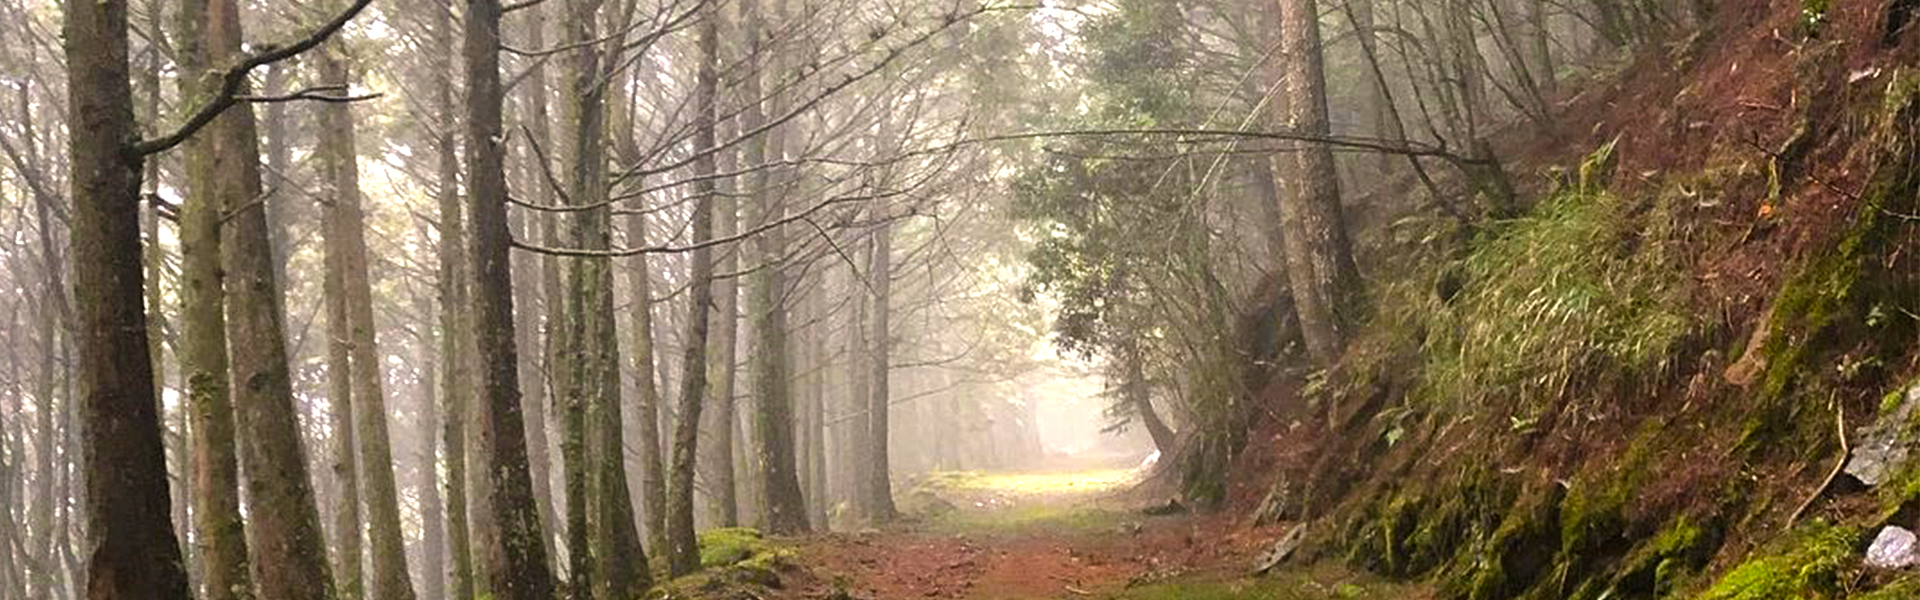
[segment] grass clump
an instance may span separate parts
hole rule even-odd
[[[1854,547],[1860,534],[1858,529],[1816,522],[1802,528],[1788,539],[1780,551],[1748,560],[1730,572],[1696,600],[1806,600],[1835,597],[1839,593],[1840,575],[1855,559]]]
[[[931,518],[928,528],[936,533],[1002,535],[1042,532],[1065,534],[1093,533],[1119,524],[1124,520],[1123,515],[1102,509],[1080,506],[1033,505],[994,510],[964,510],[950,512]]]
[[[1581,182],[1546,200],[1529,216],[1493,226],[1474,242],[1474,248],[1456,267],[1461,286],[1450,302],[1437,306],[1423,348],[1425,359],[1420,396],[1440,402],[1513,398],[1550,399],[1563,397],[1572,386],[1599,372],[1626,374],[1653,372],[1666,366],[1674,348],[1691,327],[1682,307],[1688,291],[1683,272],[1665,250],[1661,236],[1665,213],[1601,190],[1583,174]],[[1516,417],[1514,428],[1525,428],[1529,414]]]

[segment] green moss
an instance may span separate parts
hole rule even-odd
[[[1642,429],[1621,459],[1602,464],[1617,464],[1618,468],[1576,480],[1570,491],[1562,513],[1561,532],[1561,553],[1574,562],[1622,540],[1626,524],[1624,514],[1627,504],[1645,484],[1651,470],[1652,458],[1656,448],[1662,446],[1661,427],[1657,424],[1651,424]]]
[[[1802,8],[1799,25],[1802,35],[1810,38],[1818,37],[1827,22],[1831,0],[1802,0]]]
[[[1094,596],[1118,600],[1396,600],[1424,596],[1413,586],[1393,583],[1362,575],[1356,575],[1337,565],[1321,563],[1285,570],[1263,578],[1230,578],[1211,576],[1188,577],[1131,587],[1106,595]]]
[[[1556,482],[1544,482],[1522,496],[1520,501],[1513,506],[1501,524],[1484,543],[1470,567],[1455,577],[1452,583],[1453,596],[1474,600],[1503,600],[1516,597],[1530,588],[1549,570],[1560,538],[1559,526],[1561,509],[1565,496],[1565,489]]]
[[[1854,562],[1856,544],[1861,533],[1858,529],[1814,522],[1799,529],[1786,540],[1778,551],[1749,559],[1723,577],[1696,600],[1805,600],[1835,597],[1840,591],[1840,574]]]
[[[1878,407],[1878,414],[1889,414],[1897,410],[1906,397],[1906,393],[1910,386],[1902,385],[1893,388],[1883,395]]]
[[[1907,77],[1898,75],[1889,89],[1886,123],[1873,137],[1883,150],[1878,165],[1846,229],[1831,246],[1803,261],[1777,292],[1764,326],[1769,330],[1761,347],[1765,368],[1760,397],[1767,405],[1748,421],[1739,446],[1751,452],[1793,434],[1802,403],[1792,397],[1807,375],[1826,372],[1810,364],[1862,341],[1869,342],[1864,356],[1853,356],[1856,365],[1881,364],[1881,355],[1904,353],[1916,326],[1912,317],[1876,318],[1893,307],[1912,306],[1920,296],[1920,277],[1885,260],[1896,248],[1905,225],[1897,216],[1915,212],[1920,189],[1920,171],[1913,170],[1920,127],[1914,123],[1920,112]]]
[[[671,598],[746,598],[763,597],[765,590],[781,586],[780,573],[793,565],[794,550],[767,539],[757,530],[749,528],[722,528],[700,532],[698,539],[701,555],[701,570],[663,583],[659,590]]]
[[[1721,543],[1724,533],[1721,521],[1717,515],[1703,518],[1683,516],[1671,523],[1628,555],[1610,581],[1602,588],[1596,585],[1592,594],[1577,597],[1611,597],[1615,598],[1666,597],[1679,587],[1682,580],[1706,564]]]
[[[1909,576],[1893,582],[1860,596],[1856,596],[1854,600],[1909,600],[1915,598],[1920,598],[1920,576]]]
[[[700,533],[698,537],[702,568],[712,568],[733,565],[773,550],[758,530],[747,528],[722,528],[708,530]]]

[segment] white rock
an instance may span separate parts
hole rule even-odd
[[[1920,538],[1913,532],[1901,527],[1889,526],[1882,529],[1869,547],[1865,562],[1870,566],[1883,569],[1901,569],[1920,563]]]

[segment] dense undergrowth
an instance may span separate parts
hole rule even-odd
[[[1611,143],[1557,176],[1527,214],[1463,234],[1426,221],[1403,221],[1392,237],[1411,259],[1382,267],[1374,320],[1352,343],[1345,361],[1305,390],[1337,436],[1322,446],[1312,467],[1283,470],[1266,505],[1284,517],[1314,519],[1321,553],[1394,577],[1430,581],[1442,597],[1474,600],[1684,598],[1723,600],[1916,597],[1920,581],[1860,565],[1865,545],[1882,525],[1920,526],[1920,468],[1910,468],[1873,492],[1823,479],[1840,454],[1840,437],[1897,406],[1913,380],[1920,292],[1914,224],[1920,217],[1920,76],[1890,61],[1868,84],[1795,92],[1836,99],[1837,108],[1812,102],[1787,118],[1789,154],[1734,147],[1687,170],[1636,173],[1632,185],[1615,182],[1619,150]],[[1702,281],[1735,276],[1759,281],[1769,295],[1758,312],[1737,314],[1707,297]],[[1781,249],[1756,267],[1735,260],[1765,244]],[[1821,178],[1844,167],[1863,170],[1856,187]],[[1751,217],[1730,224],[1722,204],[1759,205]],[[1832,60],[1832,51],[1808,50],[1802,61]],[[1919,419],[1898,426],[1920,433]]]

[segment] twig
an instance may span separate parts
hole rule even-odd
[[[234,100],[238,102],[257,103],[276,103],[298,101],[315,101],[331,103],[349,103],[378,99],[384,95],[379,93],[360,95],[348,95],[348,86],[341,84],[316,86],[283,95],[245,95],[235,96]]]
[[[1790,529],[1811,506],[1814,502],[1824,495],[1833,485],[1844,468],[1851,454],[1851,448],[1847,436],[1844,406],[1835,402],[1836,428],[1841,447],[1840,457],[1821,485],[1790,515],[1785,527]]]

